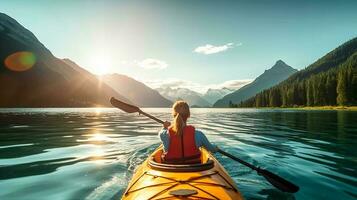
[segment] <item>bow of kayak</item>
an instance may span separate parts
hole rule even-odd
[[[160,147],[151,154],[148,158],[135,172],[127,188],[122,197],[123,200],[146,199],[228,199],[238,200],[243,199],[236,185],[222,166],[209,152],[204,149],[201,149],[201,159],[202,163],[198,164],[179,165],[167,164],[162,163],[161,160],[162,148]]]

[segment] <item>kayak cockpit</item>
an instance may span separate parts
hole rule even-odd
[[[162,148],[159,148],[159,149],[155,151],[149,159],[148,161],[148,165],[153,169],[161,171],[180,172],[189,172],[202,171],[210,169],[214,167],[214,163],[212,159],[209,158],[210,154],[208,153],[201,153],[201,163],[189,164],[172,164],[164,163],[162,159],[162,156],[163,152]],[[201,149],[201,151],[206,151],[205,149]]]
[[[201,163],[193,164],[167,164],[162,162],[161,157],[163,152],[161,147],[154,151],[143,164],[144,165],[139,166],[134,174],[132,179],[122,197],[123,200],[150,199],[211,199],[243,200],[234,182],[216,159],[207,151],[203,147],[201,150]]]

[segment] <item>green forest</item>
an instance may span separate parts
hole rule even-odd
[[[273,87],[259,93],[255,96],[243,102],[230,102],[230,107],[284,107],[307,106],[352,106],[357,105],[357,38],[354,38],[334,50],[303,70],[297,72],[281,83]]]

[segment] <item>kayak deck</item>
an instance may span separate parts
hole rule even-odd
[[[202,163],[198,164],[184,165],[175,165],[165,164],[161,162],[162,148],[159,147],[136,171],[127,189],[121,198],[125,200],[132,199],[211,199],[234,199],[236,200],[243,199],[234,182],[216,159],[209,153],[205,149],[201,149],[201,159]]]

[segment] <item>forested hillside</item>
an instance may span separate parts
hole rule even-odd
[[[298,72],[276,86],[270,88],[245,101],[238,104],[230,104],[231,107],[280,107],[303,106],[350,105],[357,105],[357,38],[354,38],[329,53],[305,69]]]

